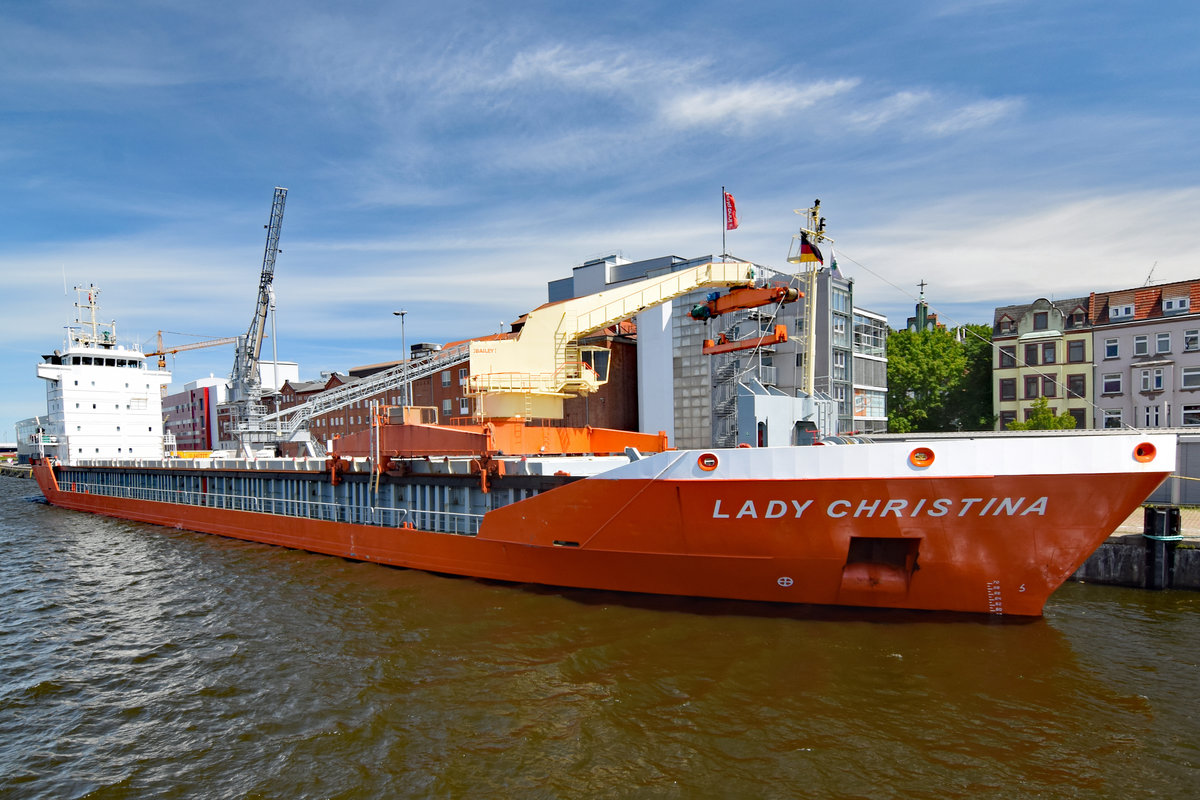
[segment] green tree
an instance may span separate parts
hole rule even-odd
[[[952,416],[958,430],[992,430],[994,422],[992,388],[993,374],[993,350],[990,325],[968,324],[956,330],[967,361],[966,371],[961,382],[951,393]]]
[[[966,354],[950,333],[944,330],[916,331],[903,330],[890,333],[887,344],[888,366],[888,401],[889,431],[900,433],[950,430],[954,410],[950,395],[951,389],[962,381],[967,365]]]
[[[1012,421],[1007,426],[1007,430],[1047,430],[1072,429],[1076,427],[1076,418],[1067,412],[1059,415],[1049,408],[1048,400],[1044,397],[1039,397],[1032,403],[1030,417],[1024,422]]]
[[[888,338],[888,398],[889,432],[918,432],[991,429],[993,423],[991,386],[992,378],[992,351],[989,326],[969,325],[953,331],[942,329],[927,331],[893,331]]]

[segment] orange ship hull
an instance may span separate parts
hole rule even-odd
[[[113,496],[58,483],[54,466],[39,462],[33,472],[48,501],[60,507],[384,564],[505,581],[610,590],[759,601],[1039,615],[1047,598],[1160,483],[1173,466],[1174,444],[1157,438],[1157,464],[1136,463],[1105,471],[1070,470],[1105,454],[1076,454],[1041,472],[1006,467],[984,472],[972,447],[938,443],[940,462],[958,460],[967,471],[892,463],[912,446],[867,452],[875,446],[667,453],[582,479],[562,478],[562,485],[486,511],[473,535],[456,535],[401,525],[379,526]],[[830,466],[835,477],[808,475],[809,461]],[[1106,451],[1131,451],[1140,439],[1104,444]],[[493,478],[492,492],[502,491],[505,478]]]

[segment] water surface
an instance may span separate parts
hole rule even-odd
[[[1069,584],[1054,596],[1041,620],[1014,624],[983,617],[794,608],[513,586],[377,566],[60,510],[25,499],[37,492],[31,481],[0,477],[0,796],[27,798],[203,797],[208,798],[546,797],[1122,798],[1200,796],[1200,595]]]

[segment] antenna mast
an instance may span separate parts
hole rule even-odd
[[[816,343],[815,326],[817,291],[817,276],[822,263],[820,256],[812,254],[813,246],[823,242],[834,243],[825,233],[826,219],[820,215],[820,200],[816,199],[811,207],[804,209],[794,209],[794,213],[805,216],[799,232],[792,237],[787,262],[797,264],[809,263],[803,277],[804,289],[804,324],[803,335],[805,351],[805,361],[801,389],[810,396],[814,396]]]

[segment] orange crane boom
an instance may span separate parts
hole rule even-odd
[[[784,286],[750,287],[732,287],[725,295],[711,295],[707,303],[695,305],[688,314],[694,319],[703,321],[723,314],[779,303],[793,302],[804,296],[799,290]],[[737,351],[786,342],[788,338],[786,325],[775,325],[771,334],[732,342],[722,333],[717,340],[705,339],[701,351],[707,355]]]

